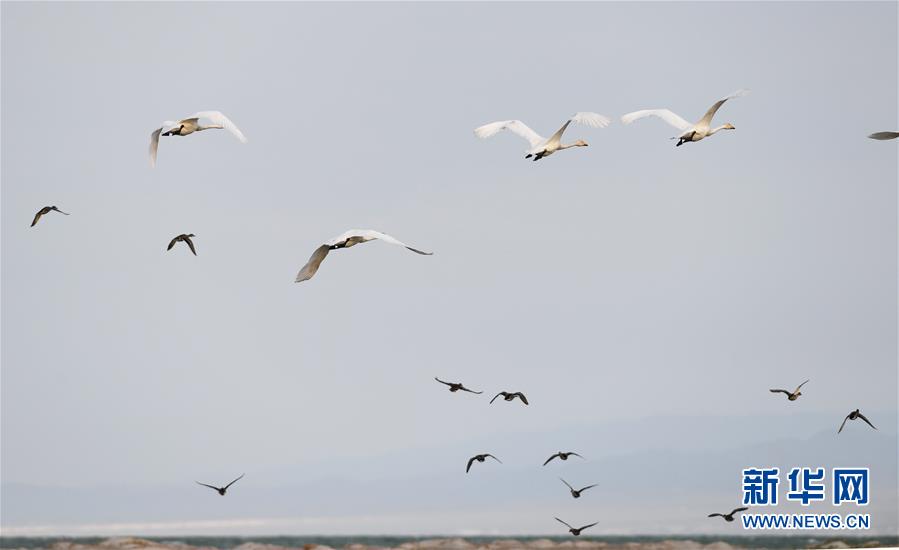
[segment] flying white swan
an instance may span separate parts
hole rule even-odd
[[[242,142],[246,143],[247,139],[234,123],[219,111],[201,111],[179,121],[164,121],[161,127],[152,132],[149,150],[151,167],[155,167],[156,163],[158,144],[160,135],[165,136],[185,136],[197,132],[210,129],[227,129]],[[200,124],[200,119],[206,119],[212,123],[208,125]]]
[[[869,138],[877,140],[888,140],[895,139],[899,136],[899,132],[893,132],[887,131],[885,132],[880,132],[874,133],[868,136]]]
[[[312,278],[318,270],[320,265],[330,251],[343,248],[348,248],[357,244],[379,239],[388,243],[402,246],[413,252],[423,255],[432,255],[433,253],[419,250],[405,244],[389,235],[373,230],[366,230],[354,229],[344,233],[319,246],[314,252],[306,264],[298,273],[295,282],[301,282]]]
[[[602,128],[608,126],[610,122],[608,118],[599,114],[590,112],[578,112],[563,124],[561,128],[548,139],[541,136],[519,120],[496,121],[479,127],[473,130],[478,137],[484,139],[492,136],[502,130],[508,130],[527,140],[531,146],[527,151],[525,158],[532,158],[536,161],[557,151],[574,147],[588,146],[585,141],[581,140],[568,144],[561,144],[561,137],[572,121],[577,123],[592,127]]]
[[[710,127],[711,121],[718,110],[727,100],[749,94],[748,90],[741,89],[719,100],[711,106],[702,118],[694,125],[667,109],[658,109],[642,110],[626,114],[621,117],[621,121],[626,125],[636,120],[650,116],[659,118],[683,132],[676,137],[679,146],[686,142],[699,141],[722,130],[732,130],[736,128],[729,123],[714,128]]]

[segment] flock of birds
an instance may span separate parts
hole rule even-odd
[[[496,121],[476,128],[473,133],[480,138],[490,138],[505,129],[525,139],[529,144],[525,158],[537,161],[565,149],[589,146],[583,139],[563,145],[562,136],[572,122],[594,128],[605,128],[611,123],[609,118],[593,112],[577,112],[548,138],[543,137],[519,120]],[[678,130],[676,146],[700,141],[723,130],[735,130],[735,125],[728,123],[712,128],[712,119],[727,100],[746,95],[747,90],[739,90],[714,103],[696,123],[691,123],[667,109],[651,109],[635,111],[622,116],[621,120],[625,125],[647,117],[659,118]],[[167,121],[151,133],[149,152],[151,167],[156,167],[159,137],[184,136],[210,129],[226,129],[244,144],[248,140],[231,120],[219,111],[201,111],[178,121]],[[387,234],[372,230],[353,229],[329,240],[317,247],[295,278],[295,282],[307,281],[317,273],[321,264],[330,252],[375,240],[401,246],[419,255],[433,254],[412,247]],[[169,242],[167,250],[171,250],[178,242],[183,242],[193,254],[197,254],[193,239],[195,234],[178,234]],[[506,403],[518,399],[525,405],[530,405],[524,393],[501,391],[490,400],[491,405],[501,396]],[[847,421],[860,419],[876,430],[876,426],[856,408],[844,418],[837,433],[841,433]],[[484,393],[467,388],[462,382],[448,382],[435,377],[435,381],[447,386],[450,392]],[[499,458],[489,453],[481,453],[468,459],[465,471],[469,472],[474,463],[485,463],[488,458],[502,464]],[[802,394],[800,390],[810,380],[806,380],[792,391],[781,389],[769,389],[773,393],[784,393],[789,401],[796,401]],[[243,478],[243,474],[222,487],[196,481],[199,485],[210,488],[223,497],[232,485]],[[36,213],[31,224],[33,228],[42,217],[52,212],[69,215],[54,206],[45,206]],[[572,455],[584,459],[579,453],[559,451],[548,458],[543,465],[547,465],[555,459],[566,462]],[[573,536],[578,536],[585,530],[596,525],[596,522],[576,528],[556,516],[557,521],[565,525]],[[577,489],[560,477],[574,499],[580,498],[583,492],[598,485],[593,484]],[[899,132],[876,132],[867,137],[877,140],[889,140],[899,138]],[[748,507],[739,507],[726,514],[714,513],[707,517],[721,517],[727,522],[734,521],[735,514],[745,511]]]

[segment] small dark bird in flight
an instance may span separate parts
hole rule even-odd
[[[196,235],[192,234],[182,234],[177,236],[171,240],[166,250],[171,250],[177,242],[181,241],[186,243],[190,249],[192,253],[196,256],[196,252],[195,247],[191,239],[193,237]]]
[[[576,490],[562,478],[559,478],[570,490],[572,497],[576,499],[580,497],[582,492],[590,488],[597,486],[597,484],[593,484]]]
[[[545,461],[543,465],[546,466],[550,462],[557,457],[563,461],[568,460],[569,456],[576,456],[583,459],[583,457],[575,452],[561,452],[561,451],[551,456]]]
[[[736,513],[744,511],[748,509],[748,507],[741,507],[735,509],[728,514],[723,514],[717,513],[709,514],[708,517],[722,517],[725,521],[729,522],[733,522],[735,518],[733,517]]]
[[[794,401],[798,399],[798,397],[802,395],[800,391],[801,387],[809,381],[808,379],[801,384],[792,392],[782,389],[770,389],[769,391],[773,393],[782,393],[786,394],[789,401]]]
[[[225,495],[229,487],[242,478],[246,474],[241,474],[240,476],[229,483],[223,487],[217,487],[196,481],[197,484],[207,487],[216,491],[222,496]]]
[[[55,206],[45,206],[38,211],[35,215],[32,222],[31,227],[35,226],[43,215],[47,214],[52,211],[55,211],[65,215],[70,215],[60,210]]]
[[[895,139],[899,136],[899,132],[885,131],[887,132],[877,132],[867,136],[872,139],[879,140],[888,140]]]
[[[571,534],[575,536],[579,536],[583,530],[596,525],[598,522],[593,523],[579,528],[574,528],[568,524],[564,521],[556,517],[555,519],[568,527]]]
[[[500,460],[491,454],[487,453],[483,454],[479,454],[472,457],[468,461],[466,469],[466,473],[468,473],[472,464],[476,461],[481,463],[485,462],[486,458],[488,457],[492,458],[498,462],[502,463]]]
[[[861,413],[859,409],[856,409],[848,414],[842,423],[838,431],[838,435],[841,432],[845,425],[847,420],[855,420],[860,418],[871,427],[876,430],[877,428]]]
[[[484,391],[474,391],[467,388],[461,383],[452,383],[443,381],[436,377],[435,376],[435,380],[445,385],[449,386],[449,392],[456,392],[461,390],[475,394],[482,394]]]
[[[510,393],[504,391],[497,394],[490,402],[491,405],[495,400],[497,398],[501,396],[503,397],[505,401],[513,401],[517,396],[525,405],[529,404],[526,397],[523,393],[519,392]]]

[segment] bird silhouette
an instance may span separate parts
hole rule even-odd
[[[769,391],[773,393],[782,393],[786,394],[789,401],[793,401],[797,400],[800,395],[802,395],[800,391],[801,387],[809,381],[808,379],[801,384],[792,392],[782,389],[770,389]]]
[[[596,484],[589,485],[577,490],[573,488],[570,484],[563,479],[559,478],[570,490],[572,497],[576,499],[580,497],[582,492],[590,488],[597,486]]]
[[[877,428],[861,413],[859,409],[856,409],[848,414],[844,419],[838,431],[838,435],[842,431],[845,425],[847,420],[855,420],[859,418],[861,419],[871,427],[876,430]]]
[[[241,474],[240,476],[229,483],[223,487],[218,487],[210,485],[196,481],[197,484],[207,487],[216,491],[222,496],[225,495],[229,487],[242,478],[246,474]]]
[[[468,473],[472,465],[476,461],[481,463],[485,462],[486,458],[488,457],[492,458],[498,462],[502,463],[500,460],[491,454],[486,453],[484,454],[479,454],[474,456],[469,459],[467,465],[466,469],[466,473]]]
[[[60,210],[55,206],[45,206],[38,211],[35,215],[32,222],[31,227],[35,226],[43,215],[47,214],[52,211],[55,211],[65,215],[70,215]]]
[[[171,250],[177,242],[181,241],[186,243],[191,251],[196,257],[197,254],[194,245],[191,238],[196,236],[192,234],[182,234],[177,236],[171,240],[166,250]]]
[[[575,536],[579,536],[583,530],[596,525],[598,522],[593,523],[579,528],[575,528],[570,525],[557,517],[555,519],[568,527],[571,534]]]
[[[490,402],[491,405],[498,397],[502,396],[506,402],[513,401],[517,397],[526,405],[530,404],[529,403],[525,395],[520,392],[516,392],[512,393],[504,391],[497,394]]]
[[[475,394],[482,394],[484,391],[474,391],[467,388],[461,383],[455,383],[447,382],[443,381],[436,377],[435,376],[435,380],[442,384],[449,386],[449,392],[466,391]]]
[[[561,451],[551,456],[545,461],[543,465],[545,466],[551,461],[557,457],[563,461],[567,461],[570,456],[576,456],[583,459],[583,457],[575,452],[561,452]]]
[[[734,521],[734,516],[736,513],[744,511],[748,509],[748,507],[741,507],[735,509],[727,514],[723,514],[717,513],[709,514],[708,517],[722,517],[725,521],[730,522]]]

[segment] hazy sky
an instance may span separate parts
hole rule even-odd
[[[2,7],[2,501],[4,533],[493,533],[559,533],[553,514],[600,524],[595,533],[742,531],[703,516],[739,502],[739,471],[748,459],[873,467],[875,528],[896,533],[897,335],[897,143],[867,140],[869,132],[897,129],[897,3],[268,4],[3,3]],[[491,121],[518,117],[547,136],[575,111],[595,111],[615,119],[606,129],[571,127],[565,136],[591,144],[535,163],[523,160],[526,143],[510,133],[479,141],[471,129]],[[672,129],[657,119],[622,126],[617,117],[635,109],[665,107],[696,121],[716,99],[740,87],[753,93],[725,104],[715,119],[738,129],[675,149]],[[228,114],[250,140],[245,146],[223,131],[161,140],[157,169],[148,166],[148,135],[163,121],[214,108]],[[331,254],[313,280],[294,285],[293,277],[319,243],[357,226],[383,231],[435,255],[424,257],[378,242]],[[575,503],[556,475],[607,487]],[[538,464],[557,450],[580,450],[589,461],[543,468]],[[247,472],[226,500],[192,483],[225,481]],[[505,460],[464,475],[465,460],[477,452],[493,452]],[[682,487],[665,468],[680,463],[709,478]],[[482,396],[450,394],[432,380],[435,375],[486,391]],[[837,439],[839,421],[860,406],[880,430],[853,423]],[[164,248],[174,235],[193,232],[199,256]],[[796,404],[768,393],[768,387],[791,387],[812,378]],[[525,391],[532,405],[486,402],[505,389]],[[51,214],[30,229],[33,213],[51,203],[72,215]],[[624,484],[614,466],[638,472]]]

